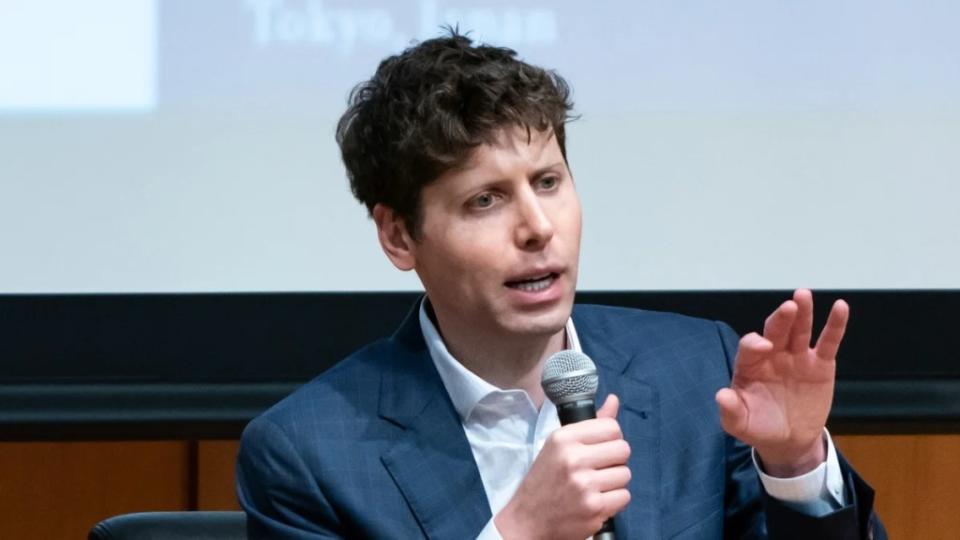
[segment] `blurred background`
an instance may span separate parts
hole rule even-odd
[[[527,61],[555,69],[571,83],[579,119],[569,126],[569,159],[586,209],[581,289],[776,289],[803,286],[840,289],[960,287],[960,214],[953,208],[960,192],[960,32],[960,4],[946,0],[746,1],[532,2],[482,1],[190,0],[4,0],[0,5],[0,249],[0,292],[364,291],[418,289],[415,275],[396,272],[383,257],[364,211],[351,197],[332,133],[352,87],[372,74],[381,59],[452,24],[481,42],[513,47]]]

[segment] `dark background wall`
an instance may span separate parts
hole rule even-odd
[[[0,295],[0,439],[95,437],[236,437],[249,418],[365,343],[390,335],[418,298],[417,293],[260,293],[232,294]],[[843,297],[851,304],[852,316],[838,364],[838,389],[831,422],[850,432],[954,432],[960,425],[960,356],[952,342],[960,311],[960,291],[822,291],[815,296],[818,329],[833,299]],[[790,295],[789,291],[715,292],[582,292],[577,301],[674,311],[729,322],[740,334],[760,329],[767,314]]]

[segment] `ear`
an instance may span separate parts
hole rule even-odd
[[[404,220],[395,213],[393,209],[382,204],[376,204],[372,212],[377,228],[378,238],[382,248],[386,255],[397,268],[403,271],[412,270],[415,266],[414,242],[408,231]]]

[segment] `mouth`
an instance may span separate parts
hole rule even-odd
[[[509,281],[504,284],[509,288],[527,292],[537,292],[548,289],[559,276],[557,272],[548,272],[533,277]]]

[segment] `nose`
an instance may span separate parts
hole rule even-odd
[[[516,229],[516,242],[519,248],[526,250],[533,250],[541,248],[549,242],[554,233],[554,225],[544,209],[542,200],[531,192],[519,198],[517,206],[518,219]]]

